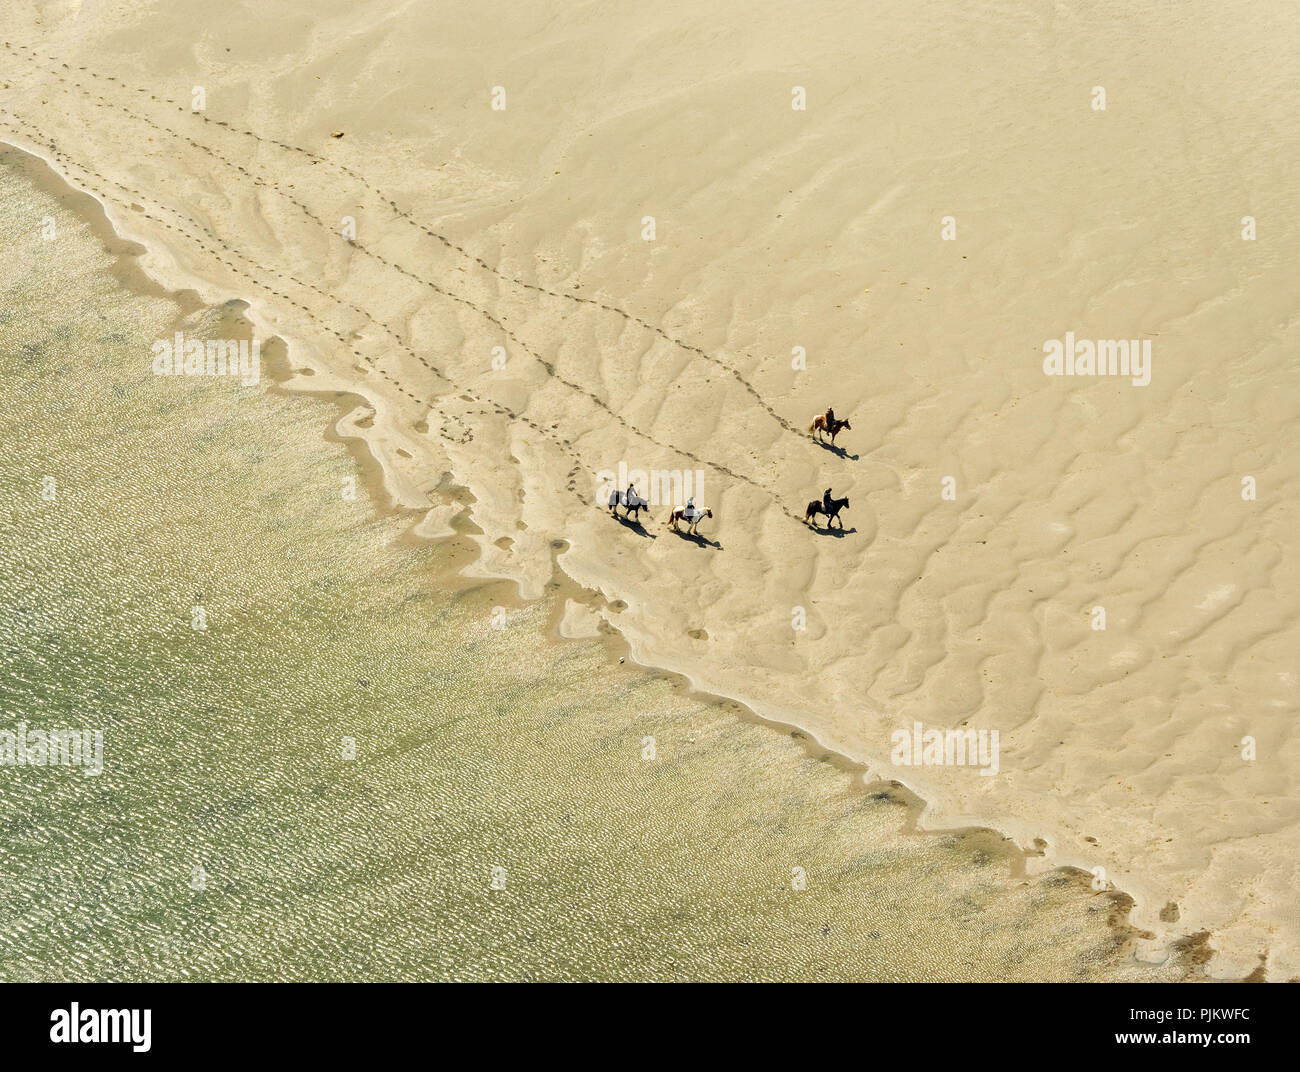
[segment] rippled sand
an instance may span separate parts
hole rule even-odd
[[[0,489],[12,510],[0,533],[0,723],[103,729],[105,773],[0,767],[5,867],[0,872],[0,979],[1179,979],[1201,972],[1193,947],[1158,969],[1136,963],[1120,896],[1093,892],[1078,873],[1025,877],[1019,855],[991,831],[915,834],[916,804],[784,732],[744,719],[734,704],[705,702],[665,677],[611,659],[612,639],[559,640],[554,631],[563,600],[584,598],[568,583],[521,607],[507,585],[468,585],[455,574],[471,558],[464,538],[427,543],[403,538],[409,518],[380,516],[363,483],[355,503],[339,493],[358,468],[344,445],[321,440],[338,408],[272,389],[156,378],[137,360],[142,347],[179,329],[223,338],[244,330],[237,315],[151,295],[116,241],[31,184],[31,167],[0,153],[0,240],[10,253],[1,267]],[[32,226],[48,217],[56,230],[48,242]],[[44,477],[56,478],[53,501],[40,497]],[[206,630],[192,629],[194,606],[204,607]]]
[[[672,668],[919,792],[932,827],[987,823],[1044,852],[1040,865],[1078,864],[1133,895],[1157,957],[1185,932],[1210,932],[1220,974],[1300,975],[1294,906],[1300,832],[1294,660],[1300,637],[1295,251],[1300,247],[1300,31],[1283,10],[1242,1],[1137,12],[1123,5],[716,4],[599,11],[562,4],[478,6],[471,17],[429,5],[323,0],[303,15],[260,2],[212,16],[197,5],[60,6],[15,14],[5,33],[0,136],[42,154],[103,201],[119,230],[146,243],[149,272],[215,302],[244,298],[259,332],[284,336],[300,384],[364,397],[355,421],[400,503],[441,510],[443,473],[472,493],[480,575],[510,577],[538,596],[551,576],[554,539],[567,541],[559,562],[647,664]],[[618,527],[596,509],[599,471],[701,469],[714,518],[701,545],[667,533],[660,508],[646,536]],[[890,734],[913,723],[1000,731],[1001,773],[889,765]],[[1151,383],[1044,377],[1042,343],[1066,336],[1151,342]],[[810,534],[798,518],[828,484],[851,501],[843,538]],[[854,421],[838,455],[808,440],[807,420],[831,401]]]

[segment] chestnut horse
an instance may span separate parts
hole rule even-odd
[[[809,427],[809,431],[813,438],[822,441],[820,435],[829,434],[832,446],[839,431],[846,429],[851,430],[849,419],[833,419],[829,429],[827,425],[825,413],[819,413],[813,419]]]

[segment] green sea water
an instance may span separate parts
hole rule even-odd
[[[131,280],[136,271],[68,197],[6,151],[0,154],[0,466],[0,730],[68,728],[102,732],[103,773],[89,777],[78,767],[0,766],[0,980],[287,979],[1057,979],[1180,978],[1194,970],[1185,958],[1155,969],[1135,962],[1115,899],[1067,873],[1025,878],[996,834],[908,832],[916,813],[898,792],[874,786],[790,734],[693,695],[666,676],[612,660],[606,641],[561,641],[551,628],[557,595],[519,608],[503,587],[452,583],[464,542],[422,543],[403,536],[412,519],[387,516],[364,490],[353,502],[341,493],[359,463],[325,432],[340,412],[330,401],[222,380],[153,376],[149,345],[178,331],[211,336],[230,332],[236,310],[188,308]],[[494,628],[494,607],[508,606],[503,628]]]

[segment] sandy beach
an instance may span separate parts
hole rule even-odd
[[[557,564],[588,596],[566,628],[615,627],[641,663],[679,672],[920,795],[927,827],[993,826],[1036,853],[1037,871],[1072,865],[1133,896],[1144,958],[1159,961],[1184,936],[1207,933],[1215,976],[1300,976],[1295,894],[1300,828],[1295,682],[1300,625],[1296,250],[1300,250],[1300,30],[1274,7],[1241,2],[1136,15],[1120,4],[1091,7],[810,4],[618,9],[552,4],[431,11],[424,5],[325,1],[303,6],[8,3],[0,55],[0,139],[44,158],[72,185],[95,196],[155,280],[215,305],[237,298],[272,354],[282,339],[294,386],[364,399],[338,430],[366,442],[395,504],[427,512],[426,534],[448,530],[448,481],[469,489],[479,555],[468,574],[517,582],[523,600],[542,596]],[[609,472],[689,474],[697,499],[713,511],[696,540],[672,533],[657,502],[642,530],[617,523],[602,508]],[[917,728],[999,733],[997,774],[969,765],[896,763],[896,737]],[[849,500],[842,532],[809,529],[803,508],[827,488]],[[1150,355],[1147,365],[1096,375],[1080,340]],[[829,449],[807,435],[810,418],[830,405],[853,424]]]

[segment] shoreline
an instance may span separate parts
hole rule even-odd
[[[104,202],[63,173],[53,161],[23,145],[3,141],[2,150],[15,152],[33,180],[68,203],[113,254],[130,285],[174,301],[186,313],[213,306],[245,320],[262,337],[271,357],[262,372],[270,371],[271,389],[316,397],[334,404],[339,416],[323,430],[324,439],[345,442],[373,506],[382,515],[410,515],[403,532],[410,539],[441,541],[454,548],[461,591],[500,586],[512,592],[518,606],[552,594],[556,601],[547,633],[552,639],[567,640],[563,625],[569,600],[595,609],[607,658],[614,663],[628,658],[655,675],[666,678],[693,697],[744,719],[797,739],[811,758],[828,760],[854,776],[855,792],[888,794],[907,807],[906,831],[919,837],[978,836],[996,844],[1016,875],[1058,872],[1086,885],[1088,867],[1023,845],[986,818],[964,816],[940,826],[926,826],[933,806],[902,779],[873,776],[871,765],[822,743],[815,732],[794,721],[762,714],[754,702],[711,689],[687,671],[644,659],[635,641],[610,619],[619,611],[602,592],[582,585],[559,562],[570,545],[562,539],[551,540],[550,575],[542,593],[530,594],[523,579],[492,571],[483,556],[486,533],[473,522],[471,490],[447,483],[451,473],[444,473],[439,485],[446,500],[433,510],[414,503],[412,493],[385,465],[372,439],[374,425],[341,429],[362,404],[375,408],[371,400],[356,390],[308,384],[293,356],[296,346],[310,351],[310,346],[260,328],[254,304],[242,296],[210,301],[195,287],[173,288],[143,265],[155,247],[122,234]],[[1130,921],[1138,899],[1116,880],[1104,894],[1112,900],[1111,924],[1137,947],[1136,939],[1156,937]],[[1160,947],[1169,956],[1206,945],[1206,936],[1169,931]],[[418,531],[437,510],[444,516],[439,531],[424,535]],[[1262,965],[1246,979],[1262,976]],[[1206,967],[1215,966],[1212,952]]]

